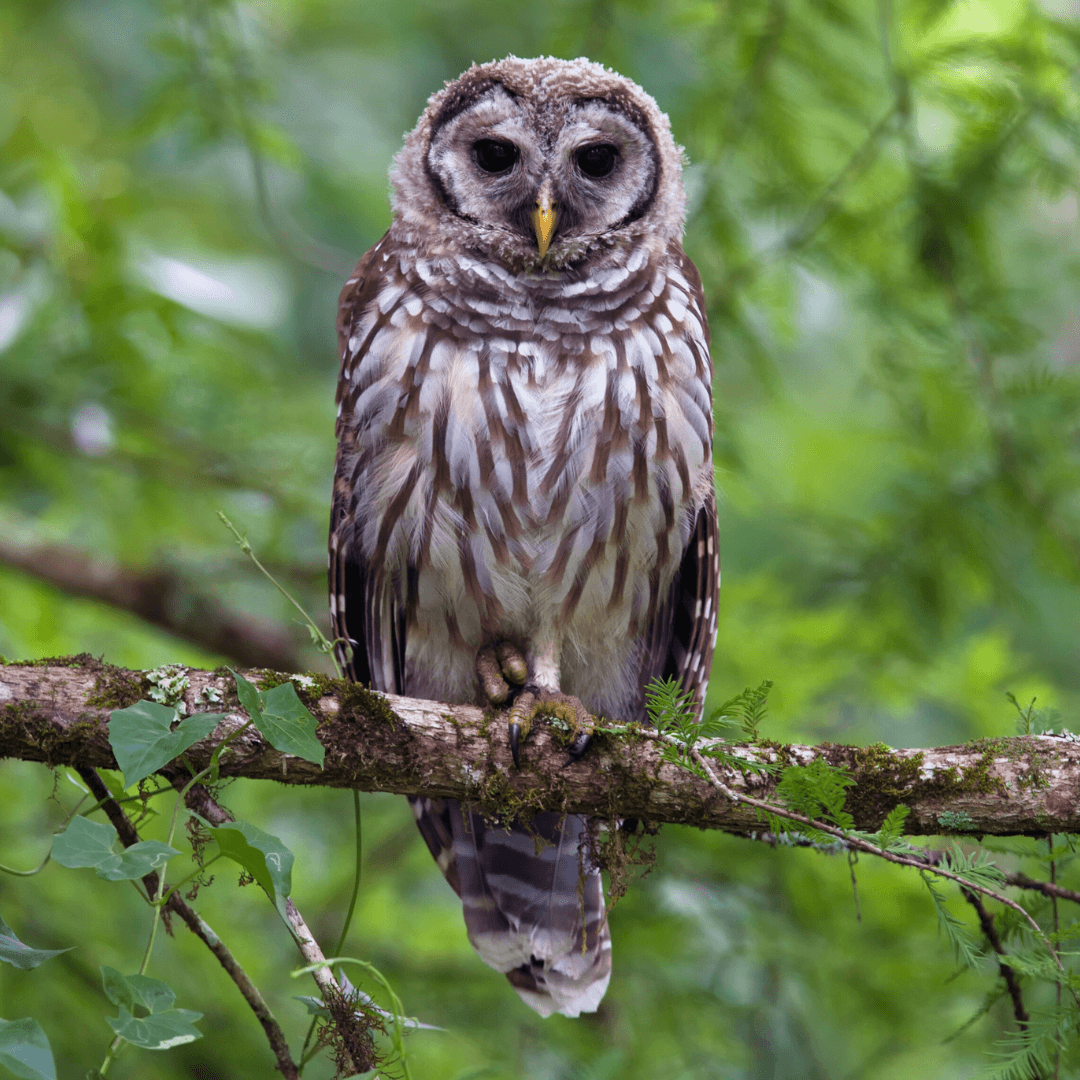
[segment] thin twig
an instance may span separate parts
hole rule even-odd
[[[769,815],[793,821],[846,842],[854,850],[863,851],[889,862],[927,870],[924,860],[882,849],[876,845],[839,828],[787,809],[734,791],[717,778],[706,758],[696,748],[690,747],[689,752],[692,759],[702,771],[710,784],[733,802],[754,807]],[[1001,893],[987,887],[976,884],[953,872],[936,865],[932,870],[934,874],[954,881],[962,887],[987,896],[1018,912],[1028,924],[1047,950],[1062,975],[1066,974],[1058,953],[1033,917],[1018,903]],[[679,740],[659,732],[643,730],[637,733],[644,738],[685,747]],[[1070,993],[1079,1009],[1080,997],[1070,985]]]
[[[855,867],[857,860],[857,854],[849,849],[848,854],[848,861],[857,922],[861,924],[861,911]]]
[[[1051,857],[1049,861],[1050,877],[1050,883],[1056,885],[1057,871],[1056,861],[1053,857],[1054,843],[1054,838],[1052,834],[1047,837],[1047,841]],[[1055,941],[1059,940],[1059,923],[1058,900],[1057,896],[1051,896],[1052,910],[1052,922]],[[1060,1044],[1055,1049],[1054,1080],[1058,1080],[1060,1071]],[[1061,1006],[1061,996],[1062,988],[1059,980],[1056,986],[1056,1003],[1059,1010]]]
[[[1002,959],[1007,955],[1000,937],[994,924],[993,916],[987,909],[978,895],[967,888],[961,887],[962,894],[975,910],[978,916],[981,928],[989,944],[998,957],[999,971],[1005,983],[1013,1003],[1013,1010],[1019,1029],[1026,1032],[1030,1018],[1024,1005],[1020,986],[1015,971]]]
[[[326,962],[326,958],[317,941],[291,899],[286,898],[285,920],[305,962],[312,967],[311,973],[322,995],[323,1002],[336,1024],[344,1047],[350,1058],[349,1064],[358,1072],[367,1072],[371,1067],[371,1062],[365,1055],[369,1045],[361,1018],[354,1008]],[[219,804],[208,789],[199,783],[190,787],[185,797],[188,807],[215,827],[234,821],[232,815]],[[178,771],[170,773],[169,778],[176,788],[184,786],[184,776]]]

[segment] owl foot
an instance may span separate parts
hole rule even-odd
[[[573,696],[532,686],[526,686],[516,699],[510,711],[508,727],[510,747],[515,767],[519,767],[519,744],[525,740],[535,719],[544,716],[558,719],[569,726],[573,734],[573,740],[569,747],[570,761],[577,761],[583,755],[592,735],[594,720],[579,699]]]
[[[512,693],[511,685],[522,686],[526,683],[528,675],[527,663],[522,652],[510,642],[502,641],[496,645],[483,647],[477,655],[475,667],[486,698],[491,705],[500,706],[506,703]]]

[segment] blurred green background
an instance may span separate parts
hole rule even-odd
[[[87,651],[123,666],[212,665],[252,652],[309,668],[321,664],[284,601],[245,561],[214,516],[220,507],[248,534],[263,559],[325,624],[325,533],[333,452],[336,296],[349,268],[389,224],[387,165],[431,93],[472,63],[507,55],[590,55],[642,83],[668,113],[689,158],[686,249],[702,271],[712,325],[724,584],[711,696],[720,700],[766,677],[776,681],[764,733],[776,739],[930,746],[1014,731],[1005,690],[1074,717],[1080,696],[1080,461],[1079,5],[1067,0],[769,0],[592,0],[428,0],[391,4],[288,0],[251,4],[0,1],[0,652],[14,659]],[[456,900],[429,859],[403,799],[364,795],[365,880],[346,952],[373,960],[391,979],[409,1013],[447,1029],[408,1037],[414,1078],[837,1080],[975,1076],[1010,1018],[993,966],[959,976],[920,881],[891,867],[859,864],[860,923],[844,860],[671,827],[658,836],[656,869],[615,908],[613,984],[595,1018],[539,1020],[469,949]],[[99,1064],[110,1036],[98,966],[136,971],[150,918],[132,890],[53,865],[29,881],[0,875],[0,913],[30,945],[78,948],[30,973],[0,965],[0,1016],[35,1016],[49,1033],[63,1079]],[[271,1076],[272,1061],[259,1028],[207,951],[183,930],[159,941],[149,973],[172,983],[181,1007],[202,1010],[205,1039],[165,1054],[128,1052],[111,1075],[142,1078]],[[328,948],[337,936],[351,881],[351,815],[347,793],[234,784],[223,801],[296,850],[295,899]],[[197,907],[249,968],[294,1042],[307,1028],[288,970],[300,962],[270,904],[224,871]],[[33,866],[77,793],[66,775],[11,761],[0,764],[0,863]],[[218,632],[238,616],[253,633]],[[986,1003],[987,1015],[950,1039]],[[330,1077],[320,1060],[304,1076]]]

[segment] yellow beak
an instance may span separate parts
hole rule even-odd
[[[542,193],[531,216],[541,258],[545,256],[555,229],[557,214],[554,204],[546,193]]]

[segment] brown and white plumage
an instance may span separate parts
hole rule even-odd
[[[331,608],[335,634],[355,642],[349,675],[378,689],[457,703],[482,700],[474,666],[480,648],[508,640],[525,654],[532,686],[575,695],[593,713],[626,720],[644,718],[643,687],[655,676],[675,676],[702,702],[715,640],[719,570],[711,450],[711,363],[700,279],[680,246],[684,207],[680,152],[656,103],[635,84],[588,61],[507,59],[471,69],[434,96],[393,164],[394,220],[387,234],[364,256],[342,293],[339,312],[338,452],[330,538]],[[545,813],[506,832],[449,800],[412,800],[421,832],[463,904],[470,939],[484,960],[505,973],[524,1000],[544,1015],[595,1010],[609,981],[610,943],[599,877],[584,848],[584,821]],[[535,216],[543,204],[556,224],[545,254]]]

